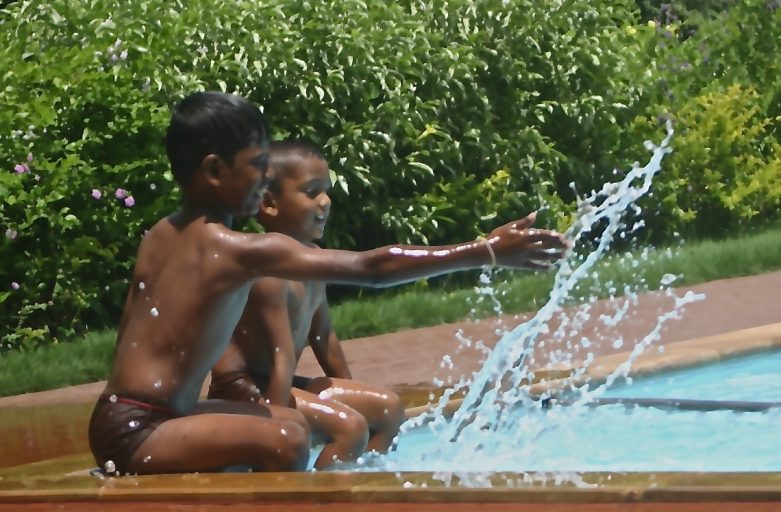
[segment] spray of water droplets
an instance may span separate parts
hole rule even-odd
[[[541,401],[529,393],[528,383],[534,381],[531,360],[535,345],[546,350],[551,365],[576,366],[573,376],[581,385],[570,390],[584,402],[596,396],[619,378],[626,378],[632,363],[648,346],[659,338],[662,326],[669,320],[677,318],[685,305],[704,297],[690,292],[679,297],[668,288],[679,276],[665,273],[658,286],[672,301],[671,310],[660,314],[651,330],[633,345],[629,358],[607,377],[603,385],[594,389],[579,380],[594,359],[592,344],[603,341],[581,335],[580,328],[595,313],[591,310],[600,296],[583,296],[586,290],[597,285],[603,290],[602,297],[612,299],[613,311],[599,314],[597,320],[610,334],[609,342],[616,348],[624,347],[624,339],[615,335],[615,329],[637,302],[637,294],[631,286],[615,284],[612,279],[601,276],[595,265],[606,255],[616,239],[620,240],[643,226],[637,201],[649,192],[653,178],[660,168],[662,159],[668,151],[673,129],[668,125],[668,134],[659,146],[645,143],[652,155],[645,166],[634,165],[621,180],[604,184],[602,188],[579,200],[577,218],[564,234],[576,247],[558,266],[548,300],[529,321],[506,332],[492,350],[486,348],[487,357],[482,369],[469,379],[463,379],[446,390],[434,409],[403,424],[401,434],[425,424],[432,432],[436,440],[406,451],[402,461],[393,451],[386,456],[367,457],[364,466],[355,469],[395,471],[413,470],[440,471],[445,475],[457,474],[461,485],[470,485],[476,471],[518,471],[520,463],[543,455],[534,451],[535,440],[553,425],[572,423],[581,408],[561,407],[541,413]],[[495,296],[488,277],[482,279],[477,290],[494,301],[494,311],[500,313],[501,306]],[[444,412],[450,399],[458,392],[466,392],[463,401],[451,419]],[[640,263],[626,255],[618,257],[619,263],[635,268]],[[646,250],[638,258],[645,259],[655,256]],[[581,358],[577,365],[572,365],[575,352]],[[577,474],[564,479],[577,484]],[[450,365],[450,357],[443,358],[443,368]],[[573,301],[581,304],[564,312]],[[471,340],[464,339],[461,346],[471,346]],[[561,469],[567,469],[567,461],[563,459]],[[479,486],[488,485],[482,481],[472,483]],[[640,282],[638,286],[647,287],[648,283]]]

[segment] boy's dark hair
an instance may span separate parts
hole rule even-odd
[[[265,145],[269,138],[269,128],[262,114],[256,105],[239,96],[218,92],[197,92],[183,99],[175,108],[165,138],[165,144],[173,175],[181,187],[188,186],[203,158],[210,154],[216,154],[231,165],[237,152],[252,145]]]
[[[269,166],[273,171],[273,178],[268,188],[273,192],[279,192],[279,179],[288,174],[294,167],[295,163],[301,159],[312,156],[321,160],[325,159],[320,149],[310,141],[304,140],[292,140],[272,141],[269,145]]]

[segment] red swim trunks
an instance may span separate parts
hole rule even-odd
[[[115,394],[103,394],[99,398],[91,417],[89,425],[89,441],[91,450],[100,469],[107,474],[126,474],[129,460],[147,437],[161,424],[167,420],[182,416],[169,408],[125,395]]]

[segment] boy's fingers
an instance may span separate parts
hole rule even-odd
[[[564,248],[569,246],[569,243],[559,234],[555,232],[543,230],[529,230],[527,236],[527,240],[534,243],[541,243],[546,245],[546,247],[557,247]]]
[[[550,250],[535,250],[529,253],[529,260],[549,260],[553,261],[558,260],[563,258],[564,254],[562,251]]]
[[[543,263],[535,261],[531,260],[533,261],[528,261],[524,266],[527,268],[534,270],[549,270],[553,266],[548,263]]]
[[[533,225],[536,219],[537,211],[531,213],[522,219],[517,221],[512,224],[512,228],[519,230],[523,230],[528,228]]]

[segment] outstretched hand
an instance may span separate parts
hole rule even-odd
[[[511,222],[492,230],[486,240],[494,251],[497,266],[501,266],[539,270],[546,270],[550,268],[552,263],[562,258],[571,244],[565,240],[562,234],[551,230],[531,228],[536,219],[536,211],[521,219]]]

